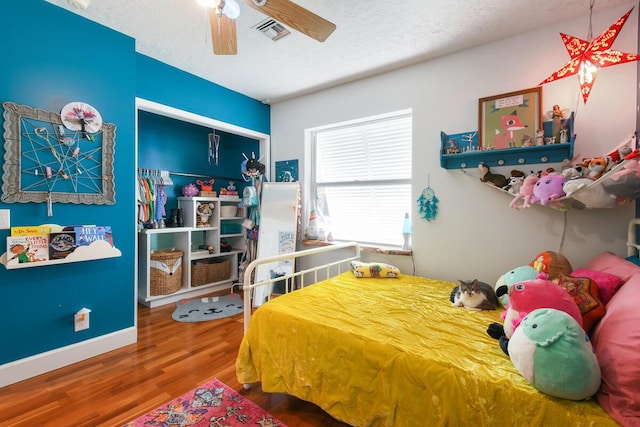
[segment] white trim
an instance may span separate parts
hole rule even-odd
[[[261,163],[265,164],[265,174],[270,180],[270,135],[259,132],[227,123],[211,118],[186,111],[144,99],[136,97],[136,112],[140,110],[153,113],[178,120],[195,124],[238,135],[259,140],[259,150],[261,158]],[[136,131],[136,141],[137,139],[137,129]]]
[[[64,367],[137,342],[137,327],[132,327],[70,345],[4,364],[0,366],[0,387],[2,387]]]

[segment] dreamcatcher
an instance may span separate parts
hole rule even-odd
[[[434,220],[437,215],[438,209],[438,205],[439,199],[436,197],[435,192],[429,185],[430,178],[428,176],[428,185],[422,192],[417,201],[419,208],[418,210],[420,215],[421,216],[428,221]]]

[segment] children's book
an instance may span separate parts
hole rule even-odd
[[[75,236],[75,240],[76,246],[88,246],[93,242],[97,240],[103,240],[109,242],[113,247],[113,241],[112,234],[110,226],[83,226],[79,227],[74,227]]]
[[[47,261],[49,259],[48,244],[49,242],[48,235],[35,235],[33,236],[11,236],[7,237],[7,265],[12,265],[24,263]]]
[[[41,225],[39,226],[23,226],[11,227],[11,236],[29,236],[42,235],[46,235],[50,233],[50,226]]]
[[[49,236],[49,259],[53,260],[56,259],[62,259],[66,257],[76,249],[76,243],[75,232],[68,231],[66,232],[52,232]]]

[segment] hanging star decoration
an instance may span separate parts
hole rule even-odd
[[[540,85],[558,80],[562,78],[569,77],[577,74],[583,101],[586,104],[598,73],[597,69],[638,60],[640,55],[631,53],[623,53],[610,48],[632,11],[633,8],[595,39],[591,38],[591,23],[590,21],[589,40],[585,40],[562,33],[561,38],[571,58],[566,64],[540,83]],[[593,1],[590,6],[593,7]]]

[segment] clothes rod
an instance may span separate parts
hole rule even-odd
[[[240,178],[236,177],[234,178],[230,177],[214,176],[199,174],[192,173],[176,172],[171,172],[170,170],[169,174],[171,175],[178,176],[190,177],[205,178],[226,180],[233,181],[240,181],[242,180],[241,176]]]

